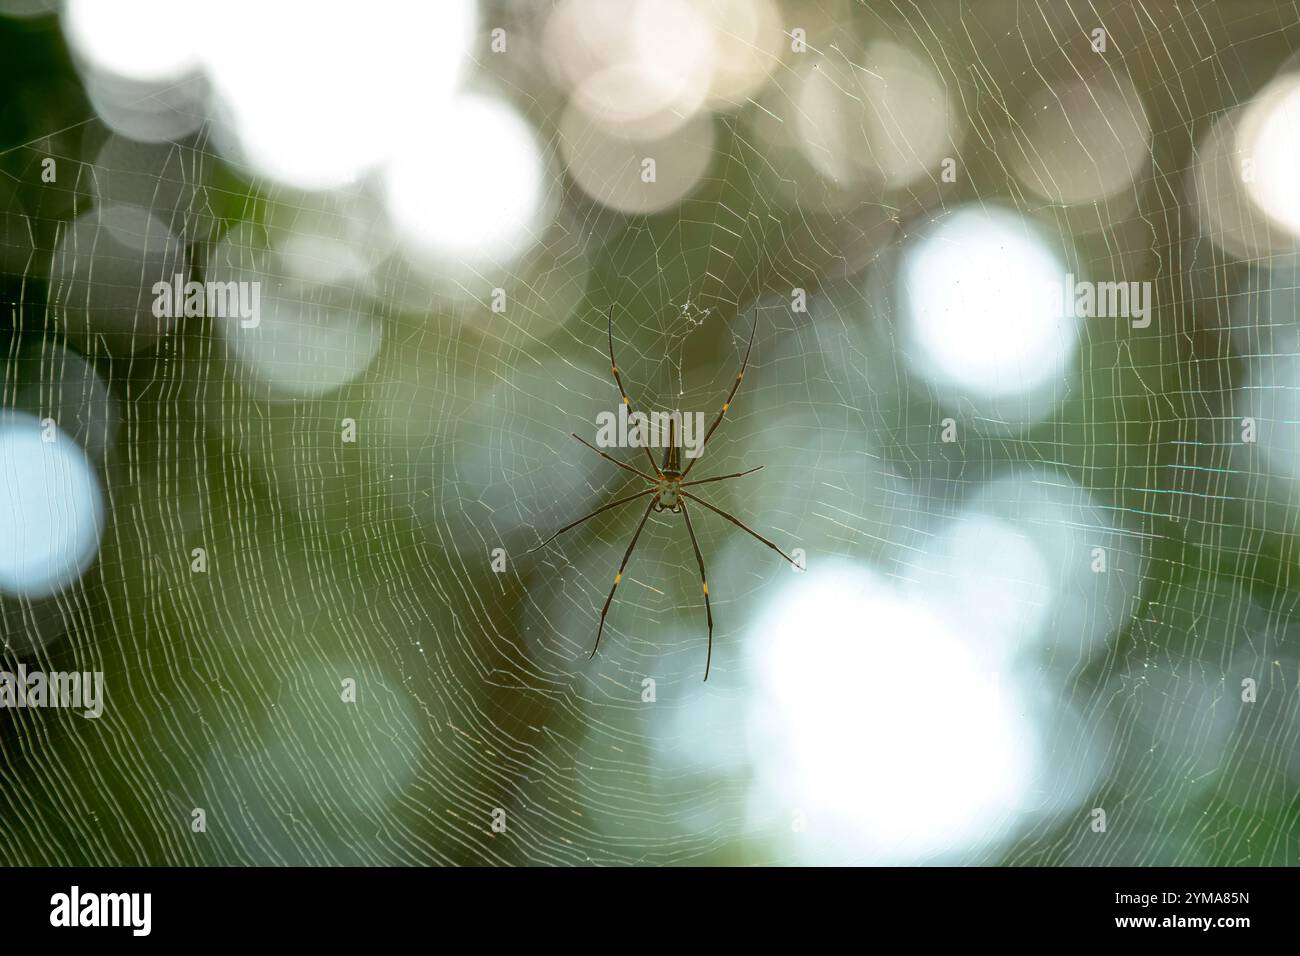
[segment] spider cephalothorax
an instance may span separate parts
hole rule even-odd
[[[662,463],[656,464],[648,448],[642,444],[653,475],[611,457],[574,433],[574,438],[620,468],[639,476],[652,486],[637,493],[620,498],[561,528],[531,551],[544,547],[561,534],[610,509],[634,500],[653,495],[626,550],[601,613],[596,641],[591,657],[598,649],[609,607],[641,533],[652,511],[680,513],[686,525],[700,573],[708,626],[708,648],[704,680],[707,680],[711,663],[713,621],[704,561],[693,529],[687,501],[695,503],[735,524],[797,567],[796,562],[782,550],[735,517],[685,489],[704,484],[745,476],[761,469],[762,465],[742,472],[691,481],[686,480],[690,471],[699,460],[711,437],[727,412],[745,374],[757,324],[756,316],[742,364],[725,402],[705,434],[697,456],[681,467],[680,451],[676,443],[675,425],[670,422],[668,442]],[[611,305],[607,319],[609,354],[613,378],[630,416],[632,408],[614,356]]]
[[[665,473],[656,485],[656,497],[653,509],[657,512],[667,510],[676,513],[682,511],[682,476],[677,473]]]

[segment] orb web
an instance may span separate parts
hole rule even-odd
[[[35,422],[49,416],[98,470],[105,518],[93,564],[56,594],[4,596],[4,665],[103,671],[112,703],[97,722],[58,711],[10,710],[3,716],[0,860],[29,864],[462,864],[898,862],[1169,865],[1283,863],[1296,834],[1295,399],[1300,389],[1290,197],[1271,215],[1257,199],[1285,189],[1270,155],[1251,189],[1239,177],[1250,129],[1271,149],[1295,143],[1278,124],[1245,114],[1253,101],[1287,103],[1295,20],[1270,4],[1096,8],[1045,2],[969,15],[949,5],[757,5],[751,41],[709,89],[673,85],[709,67],[697,42],[712,21],[685,1],[668,5],[686,36],[667,71],[629,47],[588,62],[565,18],[596,16],[588,3],[501,13],[509,46],[497,57],[482,15],[466,82],[532,131],[537,161],[489,205],[497,221],[410,247],[385,212],[383,144],[360,141],[295,187],[292,168],[251,166],[187,82],[139,92],[57,65],[58,25],[47,18],[5,21],[57,80],[34,92],[0,155],[0,254],[8,312],[3,407]],[[988,328],[973,344],[1003,350],[993,389],[932,372],[899,277],[955,215],[1013,217],[1078,280],[1150,282],[1151,319],[1080,317],[1067,350],[1006,356],[1016,324],[975,296],[959,255],[926,281]],[[639,486],[580,445],[619,404],[606,349],[609,308],[618,363],[635,408],[716,415],[756,329],[745,381],[692,478],[764,469],[699,491],[806,564],[798,571],[727,521],[693,507],[715,621],[710,679],[700,575],[680,515],[651,515],[590,660],[601,609],[644,504],[609,511],[530,554],[555,529]],[[153,284],[185,279],[259,284],[258,325],[218,315],[155,317]],[[430,208],[473,209],[472,196],[437,182],[413,193]],[[393,142],[430,142],[424,118],[405,115]],[[661,97],[641,112],[624,109],[629,83]],[[477,163],[439,162],[474,190]],[[613,456],[644,468],[639,450],[613,447]],[[210,821],[203,840],[190,830],[195,807]]]

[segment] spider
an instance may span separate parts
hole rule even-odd
[[[708,646],[704,678],[707,682],[711,665],[713,621],[704,561],[692,524],[687,502],[697,504],[734,524],[779,554],[797,568],[798,564],[775,544],[756,532],[739,519],[685,489],[753,474],[765,466],[761,465],[742,472],[688,481],[689,472],[702,457],[707,444],[729,409],[744,376],[757,326],[757,311],[742,364],[725,402],[706,432],[698,455],[682,468],[673,419],[669,418],[669,438],[661,463],[657,465],[648,447],[642,445],[653,475],[610,456],[574,433],[572,437],[614,465],[638,476],[652,486],[639,492],[615,500],[561,528],[529,552],[540,550],[560,535],[604,512],[635,500],[652,496],[625,552],[602,610],[595,644],[589,659],[594,657],[599,647],[607,615],[618,586],[642,531],[652,512],[668,511],[682,516],[689,535],[700,573],[708,626]],[[607,332],[612,375],[628,414],[632,415],[632,407],[615,359],[612,332],[613,305],[607,315]]]

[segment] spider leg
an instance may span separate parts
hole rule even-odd
[[[657,490],[652,488],[613,501],[595,510],[581,518],[561,528],[540,544],[530,549],[525,553],[531,553],[544,547],[561,534],[606,511],[617,506],[655,492]]]
[[[706,483],[716,482],[733,478],[742,477],[754,473],[766,466],[760,465],[743,472],[719,476],[688,482],[684,482],[680,487],[688,487]]]
[[[708,624],[708,645],[704,681],[707,681],[711,665],[712,638],[713,624],[706,571],[701,552],[692,525],[688,509],[683,500],[681,509],[699,567]]]
[[[603,608],[601,614],[597,638],[589,659],[594,658],[603,634],[603,628],[608,611],[621,578],[642,531],[658,498],[656,497],[648,506],[641,519],[624,555],[610,591]],[[651,493],[657,489],[650,489]]]
[[[619,467],[634,473],[651,482],[657,482],[657,479],[650,476],[630,465],[619,461],[587,442],[575,433],[571,433],[571,436],[582,443],[602,457]]]
[[[737,518],[702,499],[681,490],[680,495],[685,498],[698,503],[733,523],[779,554],[798,569],[798,564],[788,555],[772,542],[760,535]]]
[[[707,431],[701,444],[700,453],[687,466],[683,474],[683,479],[700,459],[712,435],[723,419],[740,385],[746,370],[757,326],[757,310],[754,312],[754,322],[742,365],[728,396],[717,416]]]
[[[613,304],[611,303],[607,317],[607,326],[609,353],[611,368],[615,383],[618,388],[629,417],[633,414],[629,398],[621,380],[621,376],[615,359],[612,335],[612,322]],[[660,472],[649,449],[646,445],[641,445],[653,470],[657,476]]]

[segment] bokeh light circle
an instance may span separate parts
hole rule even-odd
[[[466,258],[503,257],[515,254],[539,234],[545,198],[545,162],[533,131],[515,111],[499,100],[473,95],[459,97],[388,164],[384,171],[386,205],[400,238],[418,254]],[[446,130],[455,130],[462,141],[453,146],[446,141]]]
[[[104,517],[104,506],[98,478],[83,450],[55,425],[21,413],[10,413],[0,419],[0,592],[28,598],[41,598],[59,592],[79,578],[97,554]]]
[[[1004,209],[966,206],[943,219],[904,253],[898,278],[909,361],[925,379],[956,386],[982,396],[1024,395],[1061,378],[1077,347],[1076,321],[1064,308],[1062,291],[1067,269],[1028,220]]]

